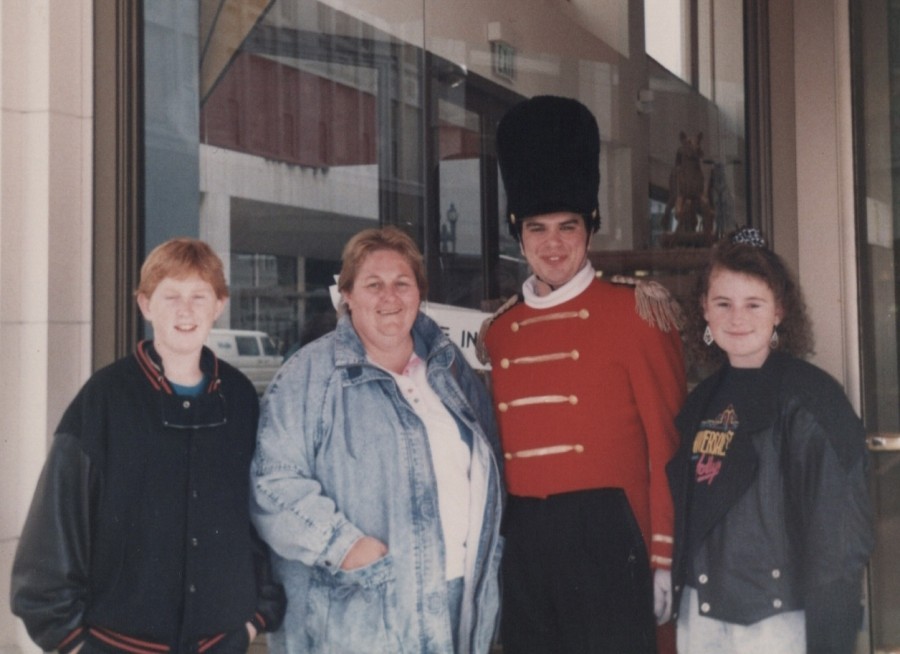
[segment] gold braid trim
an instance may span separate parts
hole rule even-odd
[[[531,364],[542,363],[570,359],[577,361],[581,355],[577,349],[570,352],[551,353],[540,355],[518,357],[511,360],[507,358],[501,359],[500,366],[505,369],[510,367],[510,365]]]
[[[489,365],[490,359],[485,342],[486,335],[489,328],[493,321],[520,301],[519,294],[515,294],[507,300],[490,316],[483,321],[478,334],[476,342],[476,355],[479,361],[484,365]]]
[[[550,446],[504,453],[505,460],[511,460],[515,458],[528,458],[567,453],[571,452],[580,453],[584,453],[584,446],[580,444],[562,445]]]
[[[571,405],[577,405],[579,400],[577,396],[573,395],[545,395],[541,396],[534,396],[515,399],[508,402],[500,402],[497,407],[501,412],[505,412],[512,408],[534,405],[545,404],[554,404],[567,403]]]
[[[609,280],[614,283],[631,285],[635,287],[636,310],[639,316],[651,325],[667,333],[672,329],[680,330],[683,324],[683,315],[679,303],[663,285],[654,281],[646,281],[620,275],[615,275]]]

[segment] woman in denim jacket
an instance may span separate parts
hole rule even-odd
[[[288,594],[288,611],[282,631],[271,639],[271,647],[289,652],[480,653],[489,651],[498,609],[497,567],[501,549],[499,530],[501,495],[498,441],[487,390],[440,328],[418,308],[426,289],[423,260],[413,241],[398,229],[387,227],[359,232],[345,247],[338,285],[342,314],[334,331],[300,349],[281,369],[264,397],[255,459],[251,473],[253,519],[260,533],[275,552],[274,567]]]

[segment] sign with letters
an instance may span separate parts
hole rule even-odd
[[[480,363],[476,354],[476,342],[482,322],[492,314],[481,311],[432,302],[422,302],[421,310],[434,320],[455,345],[460,348],[469,364],[476,370],[488,370],[489,366]]]
[[[492,70],[496,75],[510,81],[515,80],[515,65],[516,51],[514,47],[503,41],[497,40],[491,42],[491,48]]]

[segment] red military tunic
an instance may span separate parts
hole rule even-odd
[[[653,568],[670,568],[672,552],[673,512],[665,466],[679,445],[674,420],[685,396],[685,374],[679,333],[674,328],[667,333],[638,316],[634,289],[595,279],[581,294],[552,308],[536,309],[521,302],[495,318],[486,335],[486,346],[491,359],[493,392],[504,454],[507,488],[512,495],[543,498],[557,493],[602,488],[623,488],[643,534]]]

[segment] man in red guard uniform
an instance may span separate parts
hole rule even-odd
[[[498,161],[508,198],[507,219],[533,274],[523,284],[522,293],[491,318],[483,341],[491,362],[494,399],[501,432],[509,497],[504,528],[502,639],[504,654],[563,652],[576,654],[657,652],[656,624],[668,622],[671,611],[670,573],[673,513],[664,467],[678,447],[673,420],[685,395],[684,366],[673,301],[659,284],[618,285],[599,279],[586,256],[591,236],[599,227],[599,131],[592,113],[576,100],[541,95],[514,106],[499,123],[497,138]]]

